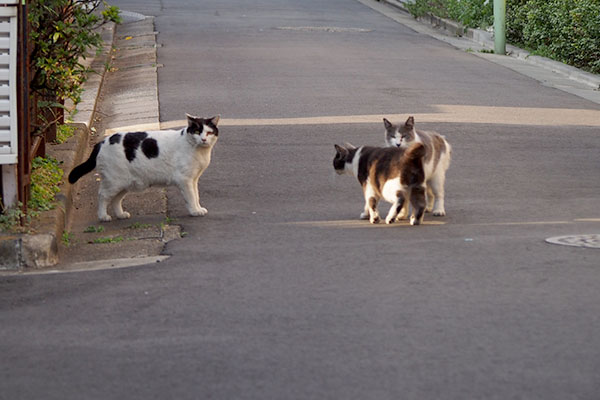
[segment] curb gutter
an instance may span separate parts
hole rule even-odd
[[[58,241],[62,236],[72,207],[72,185],[62,184],[56,198],[56,207],[52,210],[42,212],[34,227],[36,234],[0,234],[0,271],[19,271],[25,268],[38,269],[52,266],[58,264]],[[92,70],[85,83],[81,101],[77,106],[77,112],[70,124],[75,127],[74,136],[64,143],[59,145],[53,145],[48,148],[48,154],[63,161],[61,168],[66,172],[70,170],[81,161],[85,152],[90,134],[90,128],[94,120],[98,98],[105,76],[107,63],[111,56],[112,47],[116,25],[112,23],[108,23],[100,28],[104,47],[98,55],[94,53],[81,62]],[[67,103],[66,107],[71,109],[72,105]]]
[[[511,45],[507,45],[507,55],[512,57],[543,68],[562,75],[583,84],[587,85],[596,90],[600,90],[600,75],[590,73],[569,65],[544,57],[533,55],[529,52],[520,48]],[[478,29],[467,28],[456,22],[438,17],[430,14],[425,15],[427,16],[417,18],[418,21],[426,23],[443,30],[455,36],[465,37],[487,48],[494,49],[494,41],[493,34],[484,30]],[[394,7],[402,11],[410,14],[405,6],[406,0],[375,0]]]

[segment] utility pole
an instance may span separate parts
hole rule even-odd
[[[495,53],[497,54],[506,55],[506,0],[494,0],[494,27],[495,49]]]

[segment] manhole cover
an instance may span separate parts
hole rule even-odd
[[[572,235],[552,237],[546,239],[546,242],[553,244],[578,247],[591,248],[600,248],[600,234],[589,234],[585,235]]]
[[[320,26],[301,26],[297,27],[278,27],[275,29],[281,30],[285,30],[305,32],[318,32],[341,33],[360,33],[371,32],[371,29],[355,28],[334,27]]]

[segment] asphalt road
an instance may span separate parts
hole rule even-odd
[[[254,1],[112,0],[123,9],[156,16],[158,42],[160,116],[162,122],[184,119],[184,112],[222,116],[224,122],[210,167],[200,181],[200,199],[210,213],[204,218],[188,218],[178,192],[169,190],[169,211],[189,235],[169,244],[165,251],[173,257],[160,264],[119,270],[53,275],[0,278],[0,399],[165,399],[599,399],[600,380],[600,250],[550,245],[543,241],[549,236],[600,232],[600,124],[580,124],[555,117],[600,107],[406,28],[354,0],[260,0]],[[383,144],[383,124],[371,116],[366,123],[353,122],[352,116],[382,115],[417,115],[417,126],[442,132],[455,149],[447,179],[446,218],[427,217],[421,227],[372,225],[357,218],[363,207],[360,185],[351,177],[332,178],[333,143]],[[450,107],[456,114],[431,119]],[[318,123],[303,123],[307,117],[322,117]]]

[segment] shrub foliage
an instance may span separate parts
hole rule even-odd
[[[87,70],[80,62],[80,57],[85,58],[89,50],[94,48],[100,49],[102,45],[101,35],[95,29],[105,22],[110,21],[119,22],[119,8],[108,6],[103,0],[29,0],[28,5],[28,19],[31,26],[29,41],[33,45],[30,54],[30,62],[33,68],[30,84],[30,89],[44,98],[51,94],[60,103],[67,99],[71,99],[76,103],[80,102],[80,97]],[[41,108],[56,107],[57,102],[45,102],[40,104]]]
[[[600,73],[600,0],[507,0],[507,39],[513,44],[527,48],[534,53],[555,59],[595,73]],[[421,16],[427,13],[455,20],[468,27],[485,29],[493,24],[493,0],[415,0],[414,4],[409,4],[408,8],[414,16]]]

